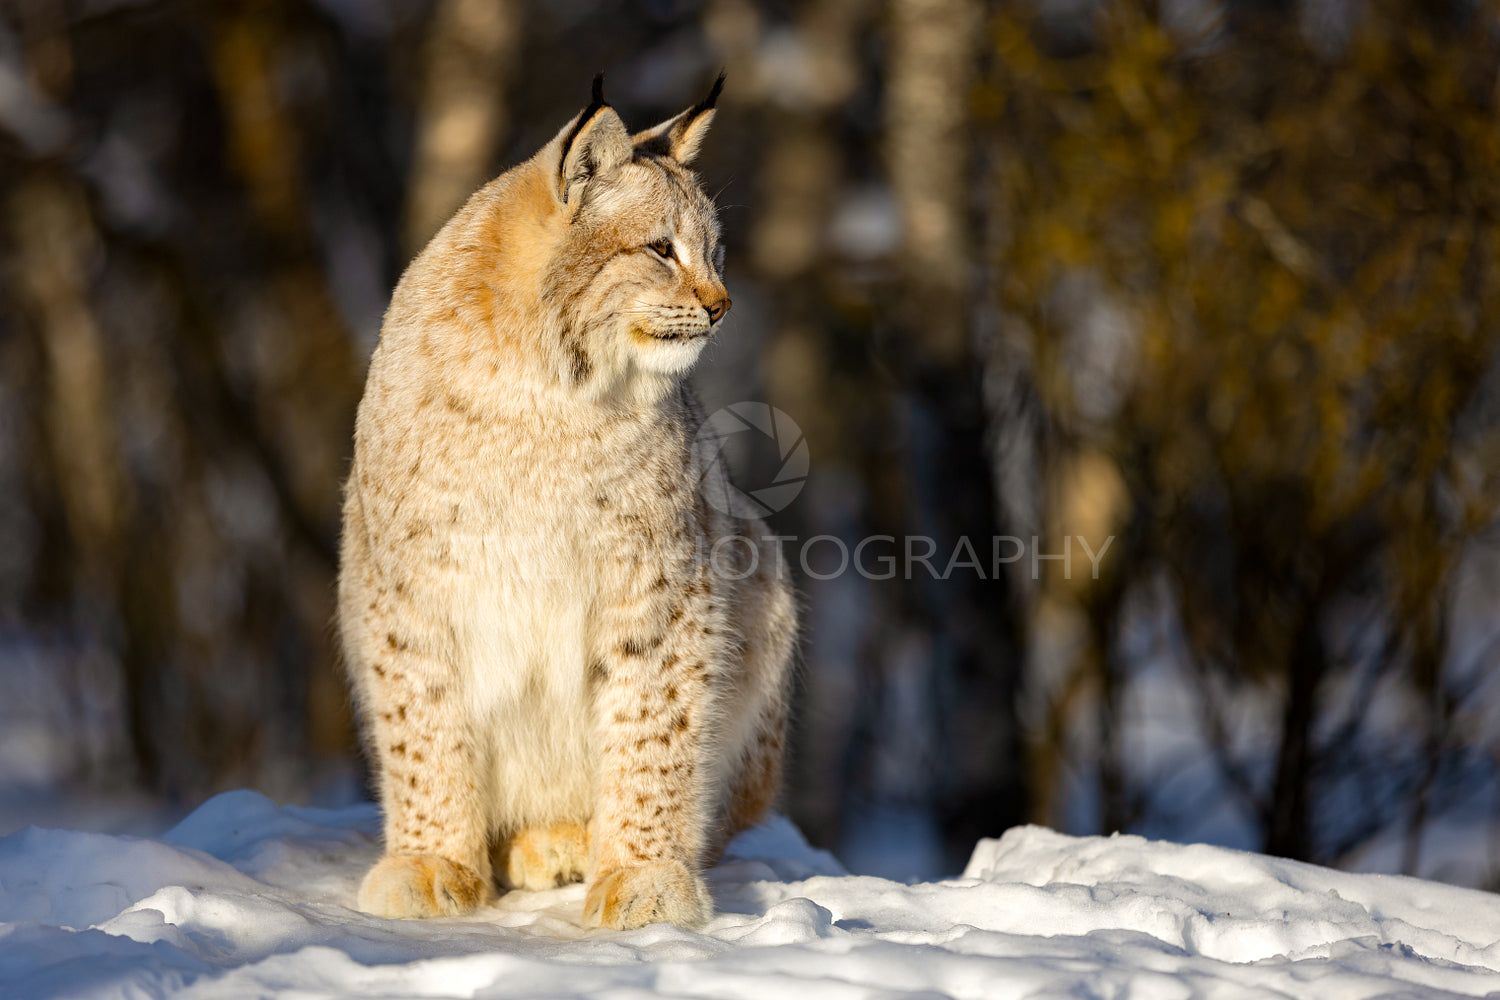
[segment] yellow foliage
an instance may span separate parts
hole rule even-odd
[[[1256,550],[1287,599],[1323,599],[1374,572],[1385,578],[1400,628],[1439,595],[1463,545],[1497,515],[1496,433],[1460,431],[1494,356],[1500,320],[1500,123],[1495,46],[1429,16],[1420,3],[1375,3],[1342,55],[1320,56],[1298,35],[1294,18],[1268,22],[1205,51],[1187,51],[1134,3],[1105,4],[1089,51],[1056,53],[1024,7],[1008,7],[997,23],[993,90],[1007,149],[992,188],[1010,228],[996,254],[1005,305],[1033,335],[1034,375],[1063,449],[1111,448],[1141,504],[1149,553],[1175,567],[1186,589],[1207,573],[1243,573],[1243,567],[1202,567],[1200,532],[1230,532],[1237,551]],[[1092,342],[1070,326],[1084,310],[1059,310],[1048,303],[1082,274],[1128,317],[1138,363],[1121,377],[1126,403],[1118,418],[1100,424],[1059,389],[1081,360],[1069,345]],[[1271,629],[1262,650],[1240,650],[1246,669],[1277,671],[1289,639]],[[1223,642],[1254,606],[1231,609],[1191,603]],[[1183,511],[1218,512],[1184,534]]]

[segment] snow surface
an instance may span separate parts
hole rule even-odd
[[[1131,836],[1074,838],[1031,826],[979,844],[961,879],[912,884],[848,875],[830,855],[810,848],[784,818],[741,836],[710,876],[718,913],[700,933],[659,925],[631,932],[585,932],[579,925],[583,887],[509,894],[473,918],[409,922],[374,919],[350,908],[358,880],[377,855],[378,817],[371,805],[337,810],[280,808],[258,793],[239,791],[216,796],[160,839],[30,828],[0,839],[0,996],[7,998],[122,996],[238,997],[263,996],[714,998],[1011,998],[1423,997],[1482,996],[1500,990],[1500,896],[1402,877],[1344,873],[1228,849],[1154,842]]]

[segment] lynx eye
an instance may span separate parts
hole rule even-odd
[[[651,242],[648,246],[655,253],[664,259],[674,259],[674,250],[672,241],[664,239]]]

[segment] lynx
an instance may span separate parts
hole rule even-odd
[[[705,101],[633,137],[595,79],[593,101],[534,156],[477,191],[406,269],[392,296],[358,413],[341,542],[338,621],[351,683],[384,814],[384,853],[358,890],[360,909],[388,917],[460,916],[494,899],[495,887],[534,889],[585,880],[583,926],[627,929],[658,921],[699,926],[713,911],[702,875],[734,833],[760,821],[778,791],[796,616],[794,602],[762,525],[728,517],[705,502],[704,477],[710,467],[701,411],[684,377],[729,309],[715,207],[688,169],[713,118],[722,76]]]

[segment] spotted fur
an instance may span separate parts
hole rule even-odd
[[[585,925],[624,928],[659,920],[694,926],[712,909],[701,875],[732,833],[761,819],[777,792],[796,614],[763,525],[730,518],[707,505],[700,490],[706,457],[694,440],[703,417],[683,378],[728,307],[715,209],[687,168],[714,114],[711,99],[633,138],[596,87],[595,101],[535,156],[479,190],[412,263],[394,290],[355,427],[355,456],[346,489],[338,616],[349,673],[384,812],[385,854],[360,887],[360,908],[393,917],[467,913],[492,898],[497,880],[525,889],[585,878]]]

